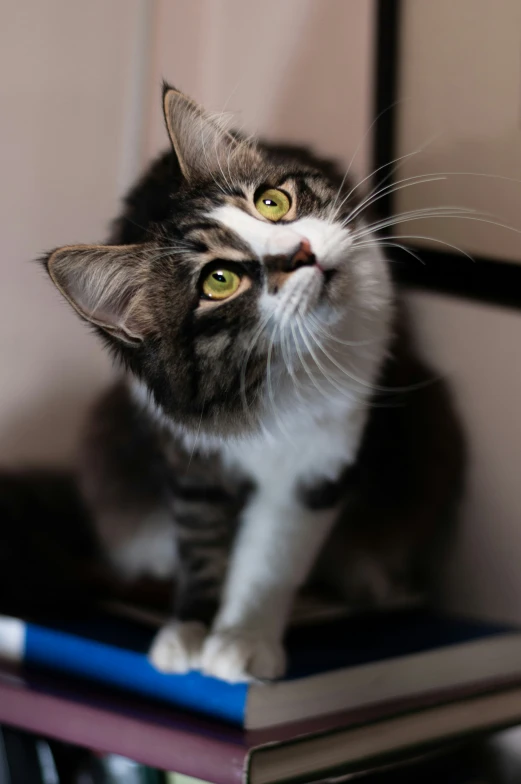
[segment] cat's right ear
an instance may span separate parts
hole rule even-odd
[[[232,154],[237,151],[241,144],[223,127],[222,123],[187,96],[165,83],[163,87],[163,107],[166,126],[182,173],[188,182],[202,177],[206,178],[214,171],[222,170]]]
[[[108,246],[100,245],[78,245],[59,248],[50,253],[44,260],[44,264],[52,281],[60,292],[79,314],[84,319],[122,341],[134,345],[139,344],[152,330],[152,322],[146,299],[146,286],[149,267],[145,245]]]

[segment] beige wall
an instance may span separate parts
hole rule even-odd
[[[217,112],[226,111],[236,114],[240,128],[271,137],[312,144],[325,153],[348,162],[360,143],[360,149],[352,168],[360,173],[367,169],[369,157],[368,130],[372,120],[372,47],[374,0],[265,0],[260,3],[247,0],[157,0],[154,56],[152,65],[149,113],[150,121],[146,149],[147,156],[165,145],[165,137],[156,86],[163,76]]]
[[[403,233],[438,238],[476,254],[521,262],[521,2],[515,0],[404,0],[403,11],[402,57],[397,156],[404,156],[424,146],[423,151],[399,162],[399,178],[439,172],[447,174],[445,179],[411,187],[410,183],[396,193],[396,211],[441,206],[463,206],[491,216],[486,219],[510,225],[514,231],[473,220],[447,219],[410,222],[399,227]],[[471,172],[489,175],[484,177],[454,172]],[[419,239],[418,244],[434,244]]]
[[[108,220],[116,208],[126,81],[132,54],[132,18],[137,6],[135,0],[93,0],[88,3],[72,3],[62,0],[17,2],[3,2],[0,30],[0,210],[2,229],[0,236],[0,309],[1,317],[0,344],[0,461],[62,461],[71,451],[81,414],[96,389],[105,382],[110,364],[85,328],[60,301],[35,264],[29,263],[45,250],[63,243],[103,239]]]
[[[407,155],[430,140],[424,151],[401,162],[398,175],[402,178],[434,172],[477,171],[495,175],[490,178],[450,175],[447,180],[406,188],[397,192],[396,211],[441,205],[457,205],[495,212],[502,221],[521,229],[521,64],[519,57],[521,38],[521,4],[514,0],[405,0],[403,10],[401,94],[398,155]],[[447,578],[447,601],[455,608],[521,622],[521,488],[519,477],[521,462],[521,421],[518,413],[521,396],[521,313],[436,295],[416,293],[409,298],[425,352],[451,381],[467,431],[469,443],[469,476],[459,535]],[[479,254],[521,261],[521,235],[483,223],[453,220],[408,223],[400,227],[403,232],[439,238]],[[518,178],[518,183],[507,182],[495,176]],[[458,274],[471,262],[464,260]]]
[[[476,612],[516,622],[521,621],[521,571],[519,564],[521,549],[521,419],[519,415],[519,402],[521,398],[521,378],[519,352],[521,341],[521,312],[497,308],[438,295],[417,292],[409,295],[408,300],[424,352],[451,384],[459,411],[466,429],[469,453],[468,480],[456,544],[447,577],[446,599],[450,606],[463,612]]]

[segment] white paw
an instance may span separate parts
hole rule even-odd
[[[162,628],[153,640],[148,656],[150,662],[159,670],[166,673],[185,673],[191,670],[199,668],[203,643],[206,636],[207,630],[203,624],[195,621],[191,622],[185,622],[173,621]]]
[[[255,679],[274,679],[283,675],[285,670],[285,654],[282,645],[275,641],[263,639],[259,631],[229,628],[212,634],[207,638],[203,648],[201,660],[201,668],[204,673],[232,683],[245,682]]]

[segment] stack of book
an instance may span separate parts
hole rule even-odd
[[[157,627],[148,616],[134,618],[111,614],[94,621],[44,625],[0,617],[0,649],[5,663],[0,670],[0,722],[101,752],[121,755],[153,767],[218,784],[303,781],[338,776],[388,764],[403,757],[420,754],[459,739],[521,723],[521,632],[504,626],[414,609],[389,613],[342,617],[319,617],[291,628],[287,638],[290,665],[287,677],[275,683],[230,684],[193,672],[183,676],[157,673],[145,656]]]

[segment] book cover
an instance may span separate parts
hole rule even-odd
[[[289,664],[287,677],[275,683],[231,684],[193,672],[183,675],[170,675],[159,672],[149,663],[146,654],[156,629],[150,625],[112,616],[93,621],[44,626],[0,617],[0,652],[31,665],[62,672],[220,719],[245,728],[257,729],[344,712],[376,704],[414,698],[418,696],[521,676],[521,633],[504,626],[462,619],[416,609],[405,611],[349,617],[296,627],[289,631],[287,641]]]
[[[112,616],[93,621],[44,626],[0,617],[0,652],[26,664],[58,671],[167,703],[252,729],[269,728],[275,725],[315,719],[377,704],[389,703],[521,676],[521,633],[503,626],[463,619],[415,609],[390,613],[347,617],[291,628],[287,638],[289,665],[287,677],[275,683],[231,684],[193,672],[183,675],[170,675],[158,672],[148,661],[146,655],[156,629],[150,625]]]

